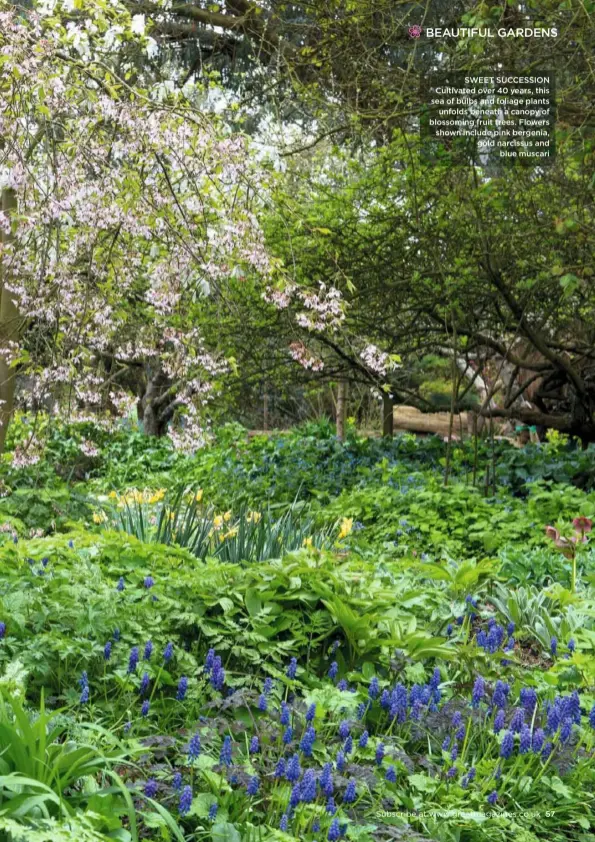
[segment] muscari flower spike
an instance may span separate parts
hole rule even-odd
[[[301,774],[301,769],[299,756],[296,752],[289,760],[286,765],[286,770],[285,775],[286,779],[290,782],[296,782],[299,778]]]
[[[329,829],[327,837],[329,842],[337,842],[341,835],[341,830],[338,819],[334,818],[331,823]]]
[[[145,672],[142,677],[139,689],[139,695],[143,696],[147,693],[149,686],[150,680],[149,676],[147,672]]]
[[[332,773],[332,763],[326,763],[323,768],[319,781],[320,787],[323,794],[327,796],[332,796],[334,787]]]
[[[520,692],[520,700],[522,707],[526,710],[529,715],[532,715],[534,709],[537,704],[537,694],[534,688],[522,688]]]
[[[495,708],[505,708],[507,704],[507,701],[510,690],[510,686],[505,681],[498,680],[495,685],[492,698],[492,703]]]
[[[191,763],[199,757],[201,750],[201,742],[200,737],[198,733],[195,733],[192,737],[189,743],[188,752],[188,761]]]
[[[304,774],[300,787],[300,793],[301,801],[305,803],[310,803],[316,799],[317,789],[317,778],[314,769],[307,769]]]
[[[158,787],[157,781],[154,779],[149,779],[145,784],[143,791],[145,796],[149,798],[154,798],[157,793]]]
[[[188,684],[188,680],[186,676],[182,676],[179,681],[177,690],[176,699],[179,701],[183,701],[186,696]]]
[[[520,733],[521,730],[524,723],[525,710],[522,708],[516,708],[511,719],[510,724],[510,730],[514,733]]]
[[[231,737],[228,735],[224,737],[222,747],[220,753],[220,762],[222,765],[229,766],[231,765],[232,755],[232,746]]]
[[[472,693],[472,707],[478,707],[482,699],[485,694],[485,683],[484,679],[480,676],[478,676],[475,681]]]
[[[500,751],[500,756],[506,759],[510,757],[513,751],[514,747],[514,737],[512,731],[507,731],[505,734],[501,744]]]
[[[307,758],[312,756],[313,747],[316,737],[316,733],[314,728],[308,727],[304,733],[300,742],[300,749]]]
[[[533,753],[538,754],[542,749],[544,744],[545,738],[545,734],[542,728],[538,728],[533,732],[532,741],[532,749]]]
[[[128,670],[127,670],[129,674],[135,672],[138,663],[139,657],[139,651],[138,646],[134,646],[131,650],[129,657]]]
[[[297,672],[297,659],[294,657],[292,657],[289,665],[286,672],[287,677],[291,679],[291,680],[295,679]]]
[[[525,754],[529,752],[531,748],[531,731],[528,725],[523,725],[520,732],[519,749],[519,754]]]
[[[368,691],[368,695],[370,699],[375,700],[379,695],[380,691],[378,679],[375,675],[371,680],[369,686]]]
[[[343,803],[353,803],[356,799],[356,786],[355,781],[351,780],[348,783],[343,796]]]
[[[190,810],[192,803],[193,796],[192,795],[192,788],[188,785],[183,788],[180,798],[178,810],[181,815],[187,814]]]
[[[573,726],[573,722],[571,718],[567,716],[563,722],[560,729],[560,743],[566,743],[569,739],[571,735]]]

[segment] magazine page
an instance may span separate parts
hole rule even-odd
[[[538,842],[595,842],[595,1],[586,0],[0,0],[0,840],[10,842]]]

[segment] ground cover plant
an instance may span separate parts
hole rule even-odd
[[[3,733],[0,824],[7,839],[310,839],[527,840],[590,840],[594,823],[595,741],[595,565],[590,544],[592,495],[564,481],[473,484],[470,445],[458,444],[456,462],[446,488],[439,474],[447,452],[445,442],[403,436],[390,442],[352,437],[342,445],[323,428],[308,426],[287,435],[247,440],[240,430],[226,431],[206,450],[181,458],[162,446],[153,472],[145,471],[143,485],[129,483],[138,454],[136,433],[95,434],[112,459],[108,477],[98,467],[83,480],[57,478],[53,489],[35,490],[50,465],[18,469],[6,458],[0,541],[0,728]],[[535,454],[500,445],[501,465],[534,463]],[[57,431],[69,440],[82,434],[72,427]],[[592,458],[590,449],[580,455],[582,471]],[[301,456],[289,471],[290,450]],[[227,476],[228,498],[221,493],[222,476]],[[547,444],[540,446],[544,464],[550,456]],[[488,444],[479,458],[493,460]],[[566,458],[556,443],[556,461]],[[577,453],[568,446],[570,466]]]

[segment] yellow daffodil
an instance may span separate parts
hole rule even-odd
[[[101,514],[96,512],[94,512],[92,518],[93,518],[93,522],[97,524],[101,524],[106,518],[106,517],[102,512]]]
[[[348,536],[352,530],[353,526],[353,518],[343,518],[341,522],[340,531],[339,530],[338,540],[341,540]]]
[[[199,489],[196,494],[194,500],[198,503],[202,501],[203,495],[203,490],[201,489]]]
[[[237,526],[236,526],[223,535],[222,538],[224,540],[235,537],[238,533],[239,530]]]
[[[306,537],[303,542],[303,547],[309,549],[313,548],[313,541],[312,537]]]
[[[213,522],[213,529],[218,530],[222,527],[223,523],[223,516],[219,515],[218,515],[214,517]]]
[[[116,499],[118,499],[118,495],[116,491],[112,490],[109,494],[108,497],[113,500]]]
[[[231,519],[232,515],[231,510],[229,510],[225,512],[223,516],[224,521],[227,522]]]
[[[260,512],[255,511],[253,512],[249,512],[246,519],[248,523],[252,523],[252,522],[256,524],[261,520],[262,516]]]

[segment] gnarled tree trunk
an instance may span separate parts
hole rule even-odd
[[[15,367],[10,363],[11,349],[11,343],[18,341],[22,328],[23,320],[14,298],[14,294],[6,288],[8,280],[6,267],[0,266],[0,421],[0,454],[4,451],[8,428],[14,409],[15,381],[16,374]],[[17,208],[17,200],[14,191],[9,188],[3,188],[1,198],[1,207],[3,212],[10,220]],[[2,231],[0,235],[0,243],[3,249],[12,239],[12,232]]]

